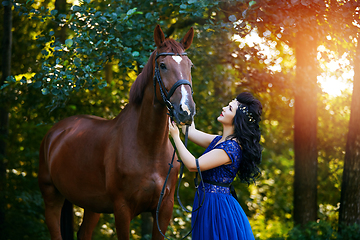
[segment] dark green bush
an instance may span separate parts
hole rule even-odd
[[[337,228],[333,226],[328,222],[322,221],[317,222],[311,222],[307,224],[303,227],[299,226],[294,227],[290,232],[289,230],[288,236],[284,239],[289,240],[345,240],[360,240],[360,225],[356,224],[349,226],[345,226],[341,228],[341,232],[338,232]]]

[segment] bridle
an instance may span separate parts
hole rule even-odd
[[[155,59],[155,63],[154,82],[154,86],[155,100],[156,98],[156,83],[158,83],[160,91],[161,96],[168,110],[170,117],[172,118],[174,117],[172,111],[174,107],[173,105],[170,101],[170,99],[174,93],[177,88],[182,85],[189,85],[193,93],[192,85],[191,84],[188,80],[182,79],[178,80],[171,88],[169,91],[167,91],[163,82],[161,78],[160,71],[157,60],[160,56],[183,56],[188,54],[186,52],[180,53],[165,52],[163,53],[157,53]]]
[[[156,60],[161,56],[183,56],[188,54],[186,53],[177,53],[167,52],[165,53],[157,53],[155,59],[154,87],[155,97],[156,100],[156,83],[160,84],[159,85],[160,93],[163,100],[168,110],[171,119],[173,119],[173,111],[172,111],[174,107],[170,101],[171,96],[172,96],[177,88],[181,85],[189,85],[193,93],[192,85],[188,80],[182,79],[178,80],[171,88],[168,92],[161,78],[160,72],[158,64]],[[203,204],[205,199],[205,190],[201,204],[200,201],[200,193],[199,186],[201,182],[204,190],[204,181],[203,181],[199,165],[197,158],[196,160],[197,172],[195,180],[196,193],[198,194],[199,203],[199,207],[192,211],[190,211],[184,207],[180,200],[179,194],[179,190],[182,178],[183,173],[184,165],[181,160],[177,160],[181,164],[178,184],[177,191],[177,198],[180,205],[184,211],[190,213],[198,211]],[[163,186],[159,199],[156,211],[156,221],[158,230],[164,238],[170,240],[161,230],[159,224],[159,213],[162,200],[164,195],[167,182],[170,175],[171,170],[173,167],[173,163],[176,151],[176,147],[175,145],[174,150],[172,157],[171,163],[169,163],[169,168],[168,173]],[[188,126],[186,126],[185,141],[185,147],[187,147],[188,135]],[[185,239],[192,231],[195,224],[192,228],[182,239]],[[199,174],[200,179],[200,183],[198,183],[197,178]],[[195,220],[195,223],[197,219],[198,215],[197,213]]]

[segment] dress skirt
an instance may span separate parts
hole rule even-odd
[[[192,234],[192,239],[195,240],[254,240],[254,236],[247,217],[237,200],[231,194],[206,192],[205,195],[205,199],[203,204],[198,211],[192,213],[192,226],[194,226]],[[194,201],[193,210],[197,209],[199,205],[199,200],[202,201],[204,192],[200,190],[200,196],[196,195]]]

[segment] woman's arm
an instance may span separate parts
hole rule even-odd
[[[195,126],[194,122],[192,122],[191,126],[189,126],[188,134],[188,138],[193,142],[198,145],[202,147],[207,148],[215,137],[217,136],[215,135],[206,133],[196,129]],[[186,128],[188,126],[182,126],[182,130],[183,134],[185,134]]]
[[[181,140],[179,135],[179,131],[175,123],[169,122],[169,130],[172,137],[177,148],[179,154],[182,161],[189,171],[196,172],[197,168],[195,158],[187,149]],[[231,163],[231,160],[225,151],[221,149],[214,149],[198,158],[200,170],[203,171],[217,167],[226,164]]]

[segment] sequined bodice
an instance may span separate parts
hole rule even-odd
[[[227,153],[230,158],[232,162],[231,164],[224,165],[202,172],[202,176],[204,180],[207,180],[220,183],[231,183],[234,179],[239,168],[240,163],[242,158],[242,153],[241,149],[239,145],[236,141],[232,140],[227,140],[218,144],[217,144],[221,137],[222,136],[216,136],[207,148],[204,153],[204,154],[214,149],[223,149]],[[230,194],[229,188],[210,184],[205,182],[205,192],[220,193]]]

